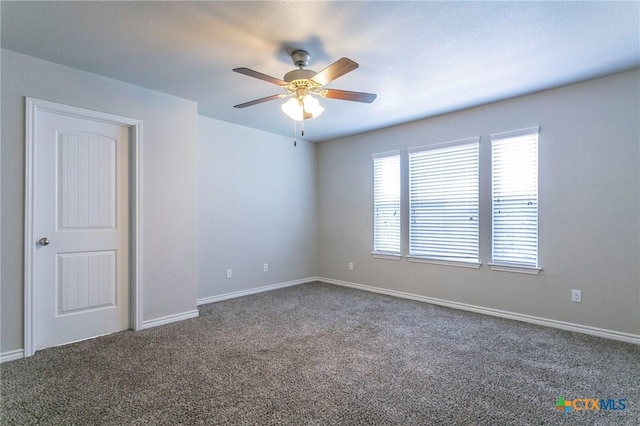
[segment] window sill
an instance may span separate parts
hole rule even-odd
[[[432,264],[448,266],[462,267],[467,268],[477,269],[481,267],[482,263],[477,262],[467,261],[446,260],[429,258],[414,256],[407,256],[407,260],[411,262]]]
[[[543,270],[540,268],[525,266],[510,265],[489,263],[489,267],[494,271],[518,273],[534,275],[537,275]]]
[[[372,251],[371,256],[375,258],[391,260],[401,260],[403,255],[399,254],[390,253],[378,252],[373,252]]]

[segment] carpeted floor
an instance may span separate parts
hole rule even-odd
[[[593,424],[640,424],[640,346],[634,345],[319,283],[311,283],[201,306],[199,318],[138,332],[129,331],[38,352],[35,356],[1,365],[1,424],[114,424],[270,424],[303,425],[418,424],[422,425]],[[572,411],[565,413],[554,408],[558,397],[573,398],[625,399],[626,410]]]

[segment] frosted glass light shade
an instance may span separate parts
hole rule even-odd
[[[321,114],[325,109],[320,104],[318,100],[312,96],[306,95],[303,99],[304,109],[302,104],[298,102],[298,100],[293,98],[282,104],[281,108],[285,114],[295,121],[303,121],[303,110],[312,115],[311,118],[315,118]]]
[[[315,118],[324,112],[325,109],[321,106],[317,98],[307,95],[303,99],[305,110],[312,115],[312,118]]]

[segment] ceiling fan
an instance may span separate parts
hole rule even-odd
[[[357,63],[345,57],[338,60],[319,72],[306,69],[310,58],[309,52],[302,50],[296,50],[291,55],[293,62],[298,68],[285,74],[282,80],[244,67],[232,69],[234,71],[252,77],[260,79],[279,86],[284,89],[284,93],[277,94],[236,105],[235,108],[243,108],[269,101],[290,97],[292,98],[281,106],[282,110],[291,118],[297,121],[318,117],[325,109],[319,104],[317,97],[368,103],[374,102],[377,94],[323,88],[326,84],[359,67]]]

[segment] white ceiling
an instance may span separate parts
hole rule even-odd
[[[311,53],[310,69],[319,71],[344,55],[360,64],[360,68],[326,85],[331,88],[378,93],[378,97],[371,105],[330,99],[320,101],[327,108],[323,116],[305,122],[305,139],[321,141],[367,131],[640,67],[640,2],[300,2],[13,2],[1,1],[1,43],[4,48],[199,102],[199,114],[287,136],[293,135],[293,123],[279,109],[280,100],[236,110],[233,105],[282,92],[276,85],[232,72],[232,68],[245,67],[279,78],[294,68],[288,53],[295,49],[305,49]]]

